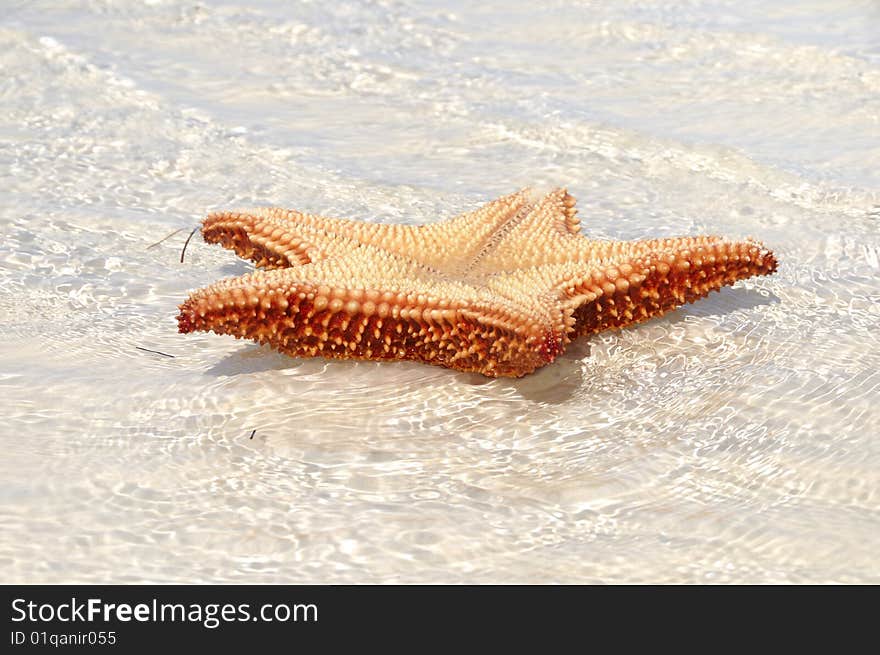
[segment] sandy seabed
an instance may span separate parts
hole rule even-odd
[[[880,12],[874,2],[653,2],[448,3],[116,2],[68,0],[9,4],[0,13],[0,448],[0,579],[20,582],[879,582],[880,493]],[[210,334],[178,336],[174,316],[188,290],[249,269],[230,253],[193,241],[183,265],[178,260],[184,236],[208,210],[268,204],[373,221],[428,223],[531,184],[565,186],[578,198],[585,231],[592,236],[623,239],[705,233],[758,237],[775,250],[782,264],[775,277],[750,280],[646,325],[576,343],[554,364],[520,381],[488,379],[425,366],[290,359],[258,346]],[[147,247],[178,228],[184,231],[153,248]]]

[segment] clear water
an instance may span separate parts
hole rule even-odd
[[[783,582],[880,582],[880,283],[880,5],[871,1],[654,0],[528,3],[358,1],[334,3],[61,0],[52,2],[0,0],[0,527],[0,577],[5,582]],[[172,230],[188,230],[210,209],[273,204],[361,219],[428,223],[529,184],[564,184],[579,198],[586,232],[611,239],[709,232],[762,238],[782,260],[777,276],[746,282],[643,326],[575,344],[558,362],[521,381],[491,380],[426,366],[296,360],[224,336],[176,334],[176,305],[194,288],[249,269],[232,254],[194,241],[180,265],[183,232],[149,249]]]

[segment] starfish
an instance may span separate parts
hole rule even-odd
[[[276,208],[212,213],[202,222],[203,237],[255,262],[260,270],[195,291],[180,307],[178,321],[181,334],[201,330],[255,340],[292,356],[379,360],[413,360],[491,376],[520,377],[555,360],[572,339],[612,328],[621,328],[657,316],[743,278],[775,272],[777,263],[773,254],[757,242],[706,236],[629,241],[592,240],[582,235],[574,199],[564,188],[543,192],[526,188],[451,219],[426,226],[379,224],[324,217]]]

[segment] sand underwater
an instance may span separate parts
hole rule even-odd
[[[875,2],[660,1],[511,3],[361,1],[332,3],[62,0],[2,3],[0,23],[0,580],[18,582],[880,582],[880,282],[880,10]],[[297,360],[228,336],[177,334],[176,307],[192,289],[251,269],[231,253],[194,240],[179,263],[184,236],[211,209],[273,205],[378,222],[430,223],[530,184],[566,186],[578,199],[585,233],[615,240],[702,233],[760,237],[781,259],[777,275],[746,281],[645,325],[574,343],[557,362],[522,380],[495,380],[422,365]]]

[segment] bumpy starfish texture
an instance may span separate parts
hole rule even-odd
[[[180,307],[179,330],[183,333],[202,330],[252,339],[295,357],[319,356],[344,359],[413,360],[491,376],[520,377],[554,360],[572,339],[611,328],[619,328],[652,318],[741,279],[775,272],[777,260],[759,242],[733,242],[717,237],[689,237],[620,242],[589,239],[581,235],[573,197],[561,188],[544,194],[526,188],[454,218],[427,226],[385,225],[322,217],[281,209],[212,213],[203,221],[202,234],[207,242],[220,244],[264,269],[196,291]]]

